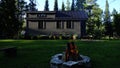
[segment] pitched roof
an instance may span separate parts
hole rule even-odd
[[[57,11],[56,14],[56,18],[59,19],[71,19],[80,20],[78,19],[82,20],[86,20],[88,17],[87,13],[84,11]]]

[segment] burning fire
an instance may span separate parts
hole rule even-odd
[[[65,57],[64,61],[77,61],[82,59],[79,55],[79,53],[75,44],[73,43],[75,42],[69,42],[71,43],[67,43],[67,47],[65,52],[65,56],[63,57]]]

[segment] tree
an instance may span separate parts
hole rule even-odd
[[[30,2],[28,5],[29,10],[27,11],[37,11],[36,6],[36,4],[34,0],[29,0]]]
[[[18,10],[18,17],[19,21],[23,21],[24,18],[22,17],[25,15],[25,11],[28,10],[26,8],[27,2],[26,2],[23,0],[18,0],[17,3],[18,8],[17,6]]]
[[[112,18],[113,25],[112,23],[113,27],[113,35],[116,36],[117,34],[116,26],[115,25],[119,24],[115,22],[117,21],[117,19],[118,15],[117,17],[118,13],[115,8],[114,10],[113,8],[112,14],[113,20]]]
[[[118,13],[115,8],[114,8],[112,12],[112,14],[113,16],[117,14],[118,14]]]
[[[89,17],[87,23],[87,33],[90,37],[91,36],[96,39],[100,39],[102,36],[102,30],[103,32],[102,26],[101,17],[102,13],[102,9],[99,8],[99,4],[98,6],[97,3],[95,4],[95,3],[91,5],[93,6],[90,5],[86,8],[91,11],[93,11],[91,12],[93,13],[89,12]],[[90,6],[90,7],[89,8],[89,6]]]
[[[86,0],[86,4],[88,5],[92,5],[96,3],[97,0]]]
[[[65,6],[63,1],[62,4],[62,11],[65,11]]]
[[[86,3],[84,3],[84,8],[88,14],[89,15],[91,15],[91,11],[94,6],[98,4],[95,2],[98,0],[86,0]]]
[[[58,11],[58,2],[59,1],[55,0],[54,5],[54,11]]]
[[[105,13],[104,21],[105,29],[105,35],[110,36],[108,37],[112,36],[113,32],[112,27],[110,15],[109,8],[108,0],[106,0],[106,5],[105,10],[104,14]]]
[[[105,14],[104,22],[105,21],[106,22],[110,22],[110,16],[109,7],[108,0],[106,0],[106,5],[104,14]]]
[[[71,1],[67,0],[66,5],[66,11],[70,11],[70,2]]]
[[[114,29],[115,34],[118,38],[118,35],[120,39],[120,20],[119,22],[120,18],[120,14],[115,14],[113,17]]]
[[[0,34],[0,36],[3,36],[5,38],[12,38],[16,35],[18,35],[19,31],[22,27],[22,23],[18,21],[20,20],[18,20],[16,15],[17,13],[17,6],[16,8],[17,4],[16,6],[17,1],[15,0],[2,0],[2,2],[0,6],[1,7],[0,11],[1,11],[0,15],[1,15],[0,31],[1,31]]]
[[[72,0],[71,11],[74,11],[75,9],[75,7],[74,0]]]
[[[49,7],[48,0],[46,0],[45,3],[44,11],[49,11]]]
[[[95,24],[98,30],[99,28],[100,30],[100,27],[102,23],[101,24],[102,17],[101,19],[102,15],[102,11],[103,12],[101,8],[99,8],[99,5],[95,4],[92,9],[92,16],[94,19]]]
[[[86,0],[76,0],[76,11],[84,10],[84,4]]]

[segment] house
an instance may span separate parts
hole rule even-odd
[[[73,34],[71,35],[75,34],[79,36],[80,37],[84,36],[86,32],[86,21],[88,17],[86,13],[83,11],[30,11],[26,13],[27,16],[26,21],[27,25],[26,34],[33,35],[31,36],[44,35],[48,35],[52,34],[56,35],[63,34],[69,35]]]

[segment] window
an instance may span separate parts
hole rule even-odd
[[[38,17],[46,17],[48,15],[44,14],[38,14]]]
[[[71,29],[75,28],[74,27],[74,22],[68,21],[66,23],[66,28]]]
[[[56,23],[56,28],[59,29],[63,29],[64,27],[64,22],[58,21]]]
[[[42,21],[39,21],[38,25],[38,29],[45,29],[46,27],[46,22]]]

